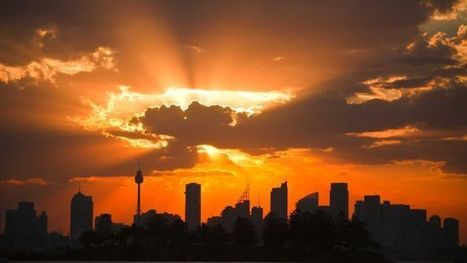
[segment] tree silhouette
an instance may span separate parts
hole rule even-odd
[[[375,250],[381,246],[371,239],[366,227],[365,223],[361,222],[358,218],[354,216],[350,221],[344,217],[338,217],[336,221],[337,231],[338,229],[339,244],[339,248],[343,250],[358,251],[370,251]]]
[[[233,231],[233,236],[234,240],[237,245],[256,245],[258,242],[258,237],[257,232],[255,227],[250,220],[246,218],[238,217],[235,222],[234,228]]]
[[[198,239],[196,240],[200,245],[200,251],[201,251],[199,259],[206,260],[221,260],[227,258],[226,251],[229,241],[229,235],[220,224],[214,227],[209,227],[204,224],[198,229],[197,233]]]
[[[132,231],[131,227],[124,227],[124,228],[117,232],[112,235],[111,237],[113,241],[113,243],[119,246],[126,246],[128,245],[128,241],[131,237],[132,235]]]
[[[221,225],[209,227],[204,224],[192,233],[188,231],[184,222],[179,219],[175,219],[159,214],[147,220],[143,227],[135,225],[118,230],[100,231],[99,230],[84,232],[80,238],[84,248],[78,257],[71,259],[87,259],[110,260],[126,259],[133,260],[222,261],[245,261],[249,260],[258,261],[268,260],[283,261],[340,262],[387,262],[385,258],[377,252],[378,245],[371,240],[365,225],[356,218],[349,220],[342,214],[336,217],[332,217],[321,211],[310,213],[297,210],[291,213],[288,221],[277,217],[271,212],[265,218],[259,236],[254,224],[248,218],[236,218],[232,235],[227,233]]]
[[[287,241],[288,227],[286,221],[282,219],[277,218],[277,217],[274,213],[270,213],[265,217],[264,221],[262,235],[265,246],[270,246],[278,248],[282,248]]]
[[[164,245],[165,245],[168,239],[168,234],[169,224],[167,220],[163,217],[158,214],[148,220],[146,229],[145,230],[145,244],[155,249],[159,248]]]
[[[314,213],[303,212],[299,210],[296,210],[290,214],[290,224],[289,239],[291,244],[300,255],[301,256],[307,258],[318,256],[325,254],[330,254],[336,242],[336,230],[332,218],[328,215],[321,211]]]
[[[106,236],[104,233],[95,231],[85,231],[79,238],[80,242],[83,244],[85,248],[94,248],[103,246],[106,242]]]

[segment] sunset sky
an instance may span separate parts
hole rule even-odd
[[[460,219],[461,243],[467,243],[467,0],[304,0],[90,1],[20,1],[0,2],[0,205],[3,229],[4,209],[15,207],[19,200],[35,201],[37,210],[49,213],[49,229],[69,232],[70,200],[80,184],[83,193],[94,196],[94,215],[110,212],[116,222],[131,223],[136,207],[135,171],[140,160],[145,177],[142,187],[142,208],[184,215],[184,184],[198,181],[202,186],[202,219],[217,214],[227,205],[233,205],[249,182],[252,205],[260,204],[269,212],[269,190],[287,179],[289,186],[289,213],[293,210],[296,201],[308,193],[319,191],[321,204],[329,204],[329,183],[349,182],[351,213],[355,201],[367,194],[380,194],[382,199],[428,209],[428,216],[454,217]]]

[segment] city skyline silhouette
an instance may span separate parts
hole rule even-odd
[[[459,220],[451,217],[442,218],[438,215],[433,215],[427,218],[427,209],[414,209],[406,204],[394,204],[387,200],[381,201],[380,195],[364,195],[363,200],[355,201],[353,214],[349,216],[349,185],[344,182],[331,182],[329,190],[330,205],[319,203],[319,192],[310,193],[295,202],[295,207],[289,214],[287,181],[281,183],[279,187],[271,187],[270,212],[263,215],[263,208],[259,205],[250,208],[250,187],[249,182],[234,205],[229,204],[217,215],[208,217],[204,223],[201,219],[202,195],[202,184],[189,183],[185,184],[185,213],[181,216],[151,208],[144,212],[141,208],[141,185],[143,181],[143,172],[139,164],[135,178],[135,183],[138,189],[135,196],[136,212],[130,225],[113,221],[111,213],[102,213],[94,217],[93,207],[98,201],[82,192],[80,184],[76,194],[70,200],[70,229],[69,234],[61,232],[48,232],[46,210],[37,215],[33,202],[20,201],[16,210],[8,208],[5,212],[5,228],[1,234],[2,251],[46,251],[58,253],[62,250],[89,251],[92,247],[110,244],[99,242],[96,235],[103,235],[100,240],[106,235],[121,235],[130,229],[150,231],[156,222],[163,223],[170,227],[180,224],[181,229],[187,233],[199,233],[205,229],[213,231],[221,230],[227,235],[231,235],[236,243],[253,246],[270,246],[270,236],[275,230],[269,229],[272,220],[280,224],[289,225],[289,231],[293,231],[296,220],[308,220],[308,216],[317,217],[324,216],[322,220],[328,220],[338,227],[341,221],[356,225],[361,224],[362,237],[367,234],[368,241],[374,242],[374,249],[378,248],[381,253],[390,255],[423,256],[436,255],[459,248]],[[137,245],[139,241],[126,239],[125,244]],[[283,240],[284,244],[297,242],[294,238]],[[247,254],[243,259],[252,259]],[[331,232],[327,235],[338,235]],[[244,223],[243,230],[239,230]],[[135,258],[139,258],[136,253]]]

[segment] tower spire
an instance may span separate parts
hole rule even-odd
[[[141,164],[139,160],[138,164],[138,168],[136,172],[135,178],[135,182],[137,185],[137,216],[139,217],[141,214],[141,202],[140,193],[141,191],[140,186],[143,182],[144,178],[143,177],[143,173],[141,169]]]

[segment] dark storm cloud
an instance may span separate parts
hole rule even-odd
[[[440,34],[436,34],[430,38],[427,36],[423,36],[419,37],[416,41],[414,41],[405,53],[401,61],[405,63],[416,65],[428,65],[432,64],[449,65],[457,64],[459,62],[457,60],[452,58],[457,52],[453,44],[448,42],[449,40],[444,36]]]
[[[208,143],[211,139],[216,137],[221,134],[225,134],[229,129],[229,124],[233,122],[232,115],[234,113],[230,108],[226,108],[219,106],[204,106],[197,102],[193,102],[186,111],[182,111],[180,107],[174,106],[148,109],[141,121],[149,132],[157,134],[167,134],[182,139],[188,139],[191,145],[195,145],[203,143]],[[190,134],[189,137],[185,135]]]
[[[467,113],[464,109],[467,98],[467,88],[458,82],[446,87],[439,87],[429,91],[392,102],[376,100],[361,104],[347,104],[345,98],[333,92],[318,95],[265,112],[259,115],[240,119],[235,127],[227,125],[233,121],[230,108],[209,107],[194,103],[184,112],[176,106],[148,109],[141,120],[149,132],[160,133],[174,136],[177,143],[190,147],[200,144],[211,144],[218,147],[233,148],[326,148],[331,147],[335,149],[334,154],[347,160],[362,163],[386,163],[394,160],[421,159],[436,161],[446,161],[445,171],[467,173],[467,168],[462,160],[467,154],[466,141],[443,141],[441,137],[425,139],[421,138],[409,139],[402,138],[402,143],[372,148],[364,147],[378,140],[373,138],[354,138],[344,134],[354,132],[377,131],[415,125],[425,130],[458,130],[461,136],[465,133],[467,125]],[[196,119],[190,119],[196,111]]]
[[[418,26],[423,22],[436,10],[443,12],[448,11],[456,1],[410,0],[361,0],[357,1],[341,0],[333,1],[315,0],[269,1],[263,0],[243,1],[212,1],[208,0],[190,1],[179,0],[165,1],[44,1],[23,0],[19,1],[2,1],[0,11],[0,25],[1,49],[9,52],[0,52],[0,61],[10,64],[21,64],[31,60],[42,52],[64,58],[78,51],[89,51],[98,46],[110,46],[118,48],[119,26],[146,19],[171,25],[172,32],[182,45],[199,43],[209,45],[209,38],[213,36],[229,36],[236,39],[243,39],[254,47],[289,49],[293,46],[305,47],[315,42],[342,48],[370,47],[376,45],[401,42],[411,38],[418,32]],[[56,38],[50,39],[41,51],[34,45],[33,36],[37,28],[54,26],[58,32]]]

